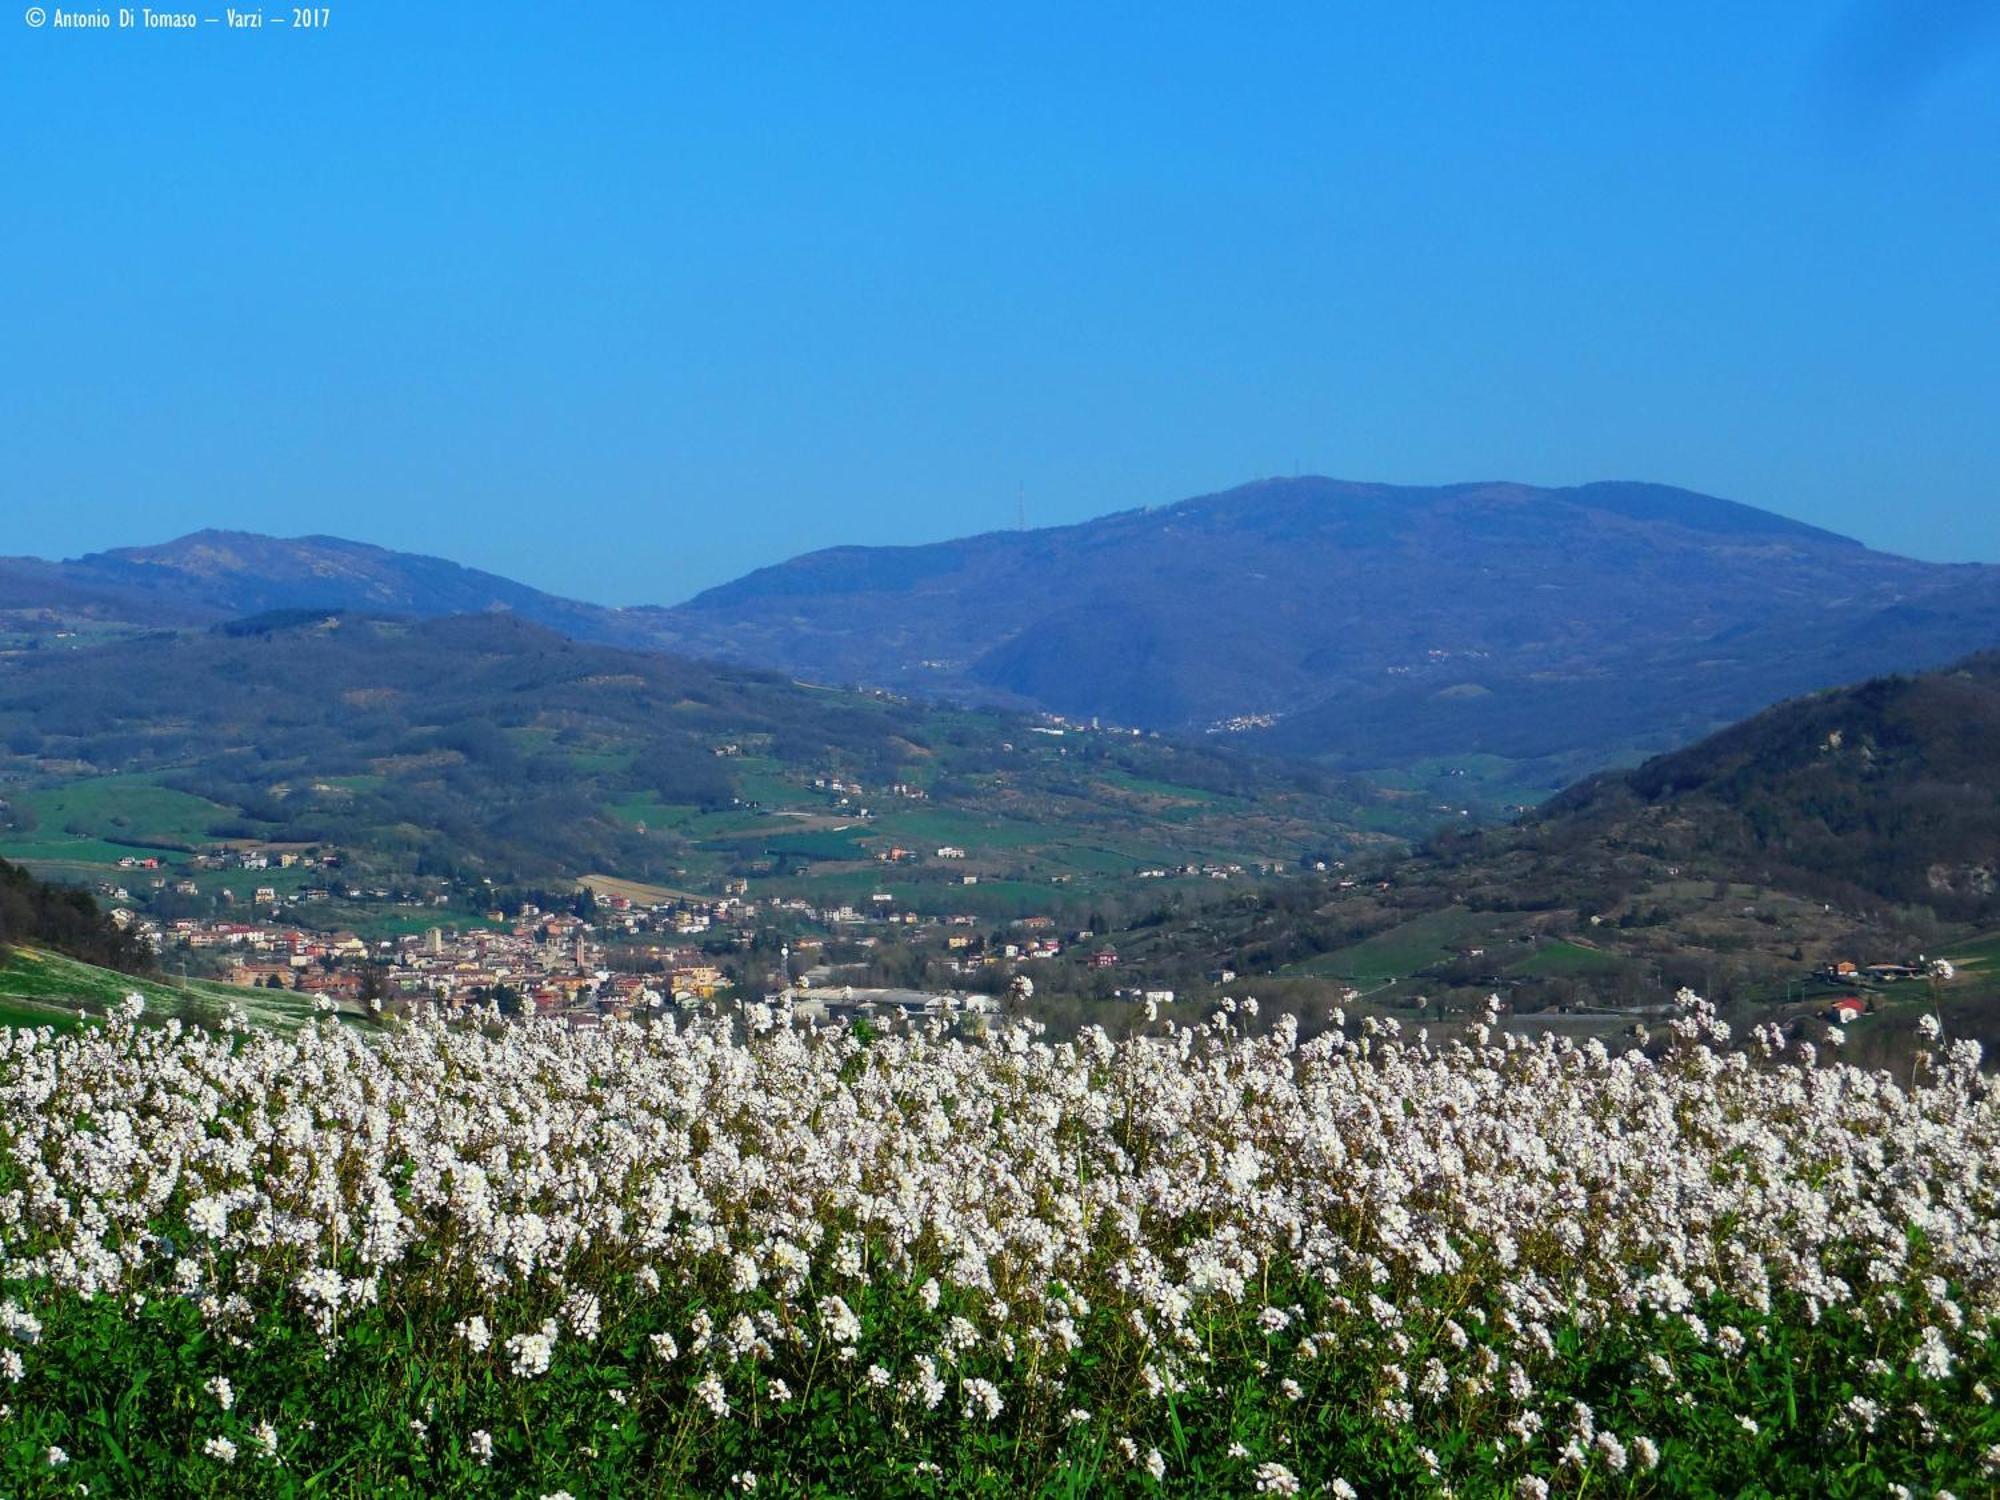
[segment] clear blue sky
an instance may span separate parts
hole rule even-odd
[[[1984,0],[1934,4],[1103,4],[336,4],[324,34],[73,32],[0,21],[0,552],[59,556],[211,526],[339,534],[446,555],[584,598],[669,602],[756,565],[829,543],[925,540],[1012,524],[1018,488],[1039,525],[1169,500],[1292,469],[1387,481],[1657,479],[1750,501],[1922,557],[2000,561],[2000,30]]]

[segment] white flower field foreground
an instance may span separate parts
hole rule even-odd
[[[966,1040],[937,1029],[875,1036],[724,1019],[582,1030],[426,1019],[368,1038],[324,1020],[293,1035],[147,1025],[136,1009],[77,1034],[0,1033],[0,1494],[226,1494],[1856,1494],[1992,1493],[2000,1446],[1991,1388],[2000,1382],[2000,1107],[1973,1045],[1945,1043],[1900,1076],[1858,1070],[1760,1036],[1739,1048],[1693,996],[1669,1043],[1645,1054],[1488,1032],[1436,1046],[1376,1020],[1301,1044],[1289,1019],[1257,1037],[1235,1015],[1114,1044],[1098,1033],[1050,1046],[1025,1025]]]

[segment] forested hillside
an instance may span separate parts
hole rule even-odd
[[[104,864],[135,852],[176,853],[219,841],[338,845],[392,869],[504,879],[573,876],[595,871],[691,882],[829,866],[865,872],[890,850],[967,846],[958,868],[1128,873],[1136,865],[1187,854],[1291,859],[1351,836],[1350,816],[1387,811],[1322,771],[1144,738],[1057,732],[1022,719],[813,688],[762,672],[579,643],[504,612],[421,621],[296,610],[189,632],[158,632],[89,650],[0,654],[1,848],[38,863]]]
[[[1527,783],[1550,790],[1606,764],[1676,747],[1785,697],[1883,671],[1935,667],[2000,639],[2000,569],[1914,562],[1756,507],[1660,485],[1608,482],[1556,489],[1501,482],[1409,487],[1304,477],[1280,479],[1073,525],[915,546],[830,549],[753,573],[655,617],[657,640],[694,653],[778,666],[823,680],[872,682],[920,693],[973,693],[1131,724],[1224,732],[1285,752],[1378,769],[1445,755],[1463,766],[1485,757],[1513,763]]]
[[[12,945],[27,944],[50,947],[95,965],[139,973],[151,966],[151,955],[108,919],[88,892],[37,880],[26,869],[0,859],[0,959]]]
[[[1942,672],[1880,678],[1784,704],[1678,752],[1659,757],[1629,772],[1599,775],[1555,799],[1528,823],[1528,834],[1557,847],[1582,839],[1617,842],[1662,859],[1724,869],[1734,877],[1841,897],[1860,892],[1886,903],[1928,906],[1954,921],[2000,922],[2000,653],[1985,653]]]
[[[1251,976],[1299,980],[1308,992],[1354,990],[1387,1002],[1475,1005],[1497,987],[1519,1008],[1657,1003],[1684,983],[1722,1000],[1794,996],[1814,970],[1841,962],[1906,964],[1921,953],[1963,957],[1958,996],[2000,994],[2000,881],[2000,652],[1933,673],[1883,678],[1790,701],[1678,752],[1578,784],[1512,827],[1438,832],[1412,856],[1201,902],[1175,895],[1113,937],[1122,959],[1154,982],[1187,985],[1224,966]],[[1967,1024],[2000,1031],[1990,1006]]]

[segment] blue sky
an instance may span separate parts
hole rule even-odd
[[[336,4],[324,33],[74,33],[0,18],[0,552],[59,556],[211,526],[338,534],[440,554],[594,600],[666,601],[818,545],[928,540],[1010,524],[1063,522],[1296,470],[1387,481],[1653,479],[1732,496],[1926,558],[2000,560],[2000,38],[1995,5],[1485,4],[687,5]]]

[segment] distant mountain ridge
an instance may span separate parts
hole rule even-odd
[[[1185,734],[1215,731],[1259,747],[1362,769],[1490,755],[1551,790],[1592,769],[1673,748],[1783,698],[1882,672],[1921,670],[2000,643],[2000,566],[1920,563],[1748,505],[1665,486],[1619,481],[1550,489],[1499,481],[1408,488],[1311,477],[1273,480],[1067,526],[987,534],[922,546],[833,548],[760,569],[675,607],[601,608],[448,562],[322,536],[286,540],[216,530],[62,562],[0,558],[0,633],[51,618],[185,627],[277,608],[347,608],[424,617],[503,610],[585,642],[655,649],[932,697],[1048,711]]]
[[[564,598],[453,562],[324,535],[285,539],[238,531],[202,530],[160,545],[119,548],[55,564],[35,559],[0,559],[0,609],[21,610],[45,604],[73,606],[140,624],[206,623],[287,608],[352,609],[420,617],[505,610],[583,640],[616,639],[618,611]]]
[[[1672,747],[1775,700],[1879,671],[1933,666],[2000,641],[2000,567],[1919,563],[1751,506],[1663,486],[1615,481],[1554,490],[1501,482],[1417,488],[1302,478],[1280,479],[1076,525],[903,548],[838,548],[758,571],[654,617],[656,639],[692,653],[770,664],[807,676],[1011,702],[1183,732],[1231,726],[1274,748],[1368,766],[1483,752],[1518,760],[1550,759],[1551,783],[1608,760]]]

